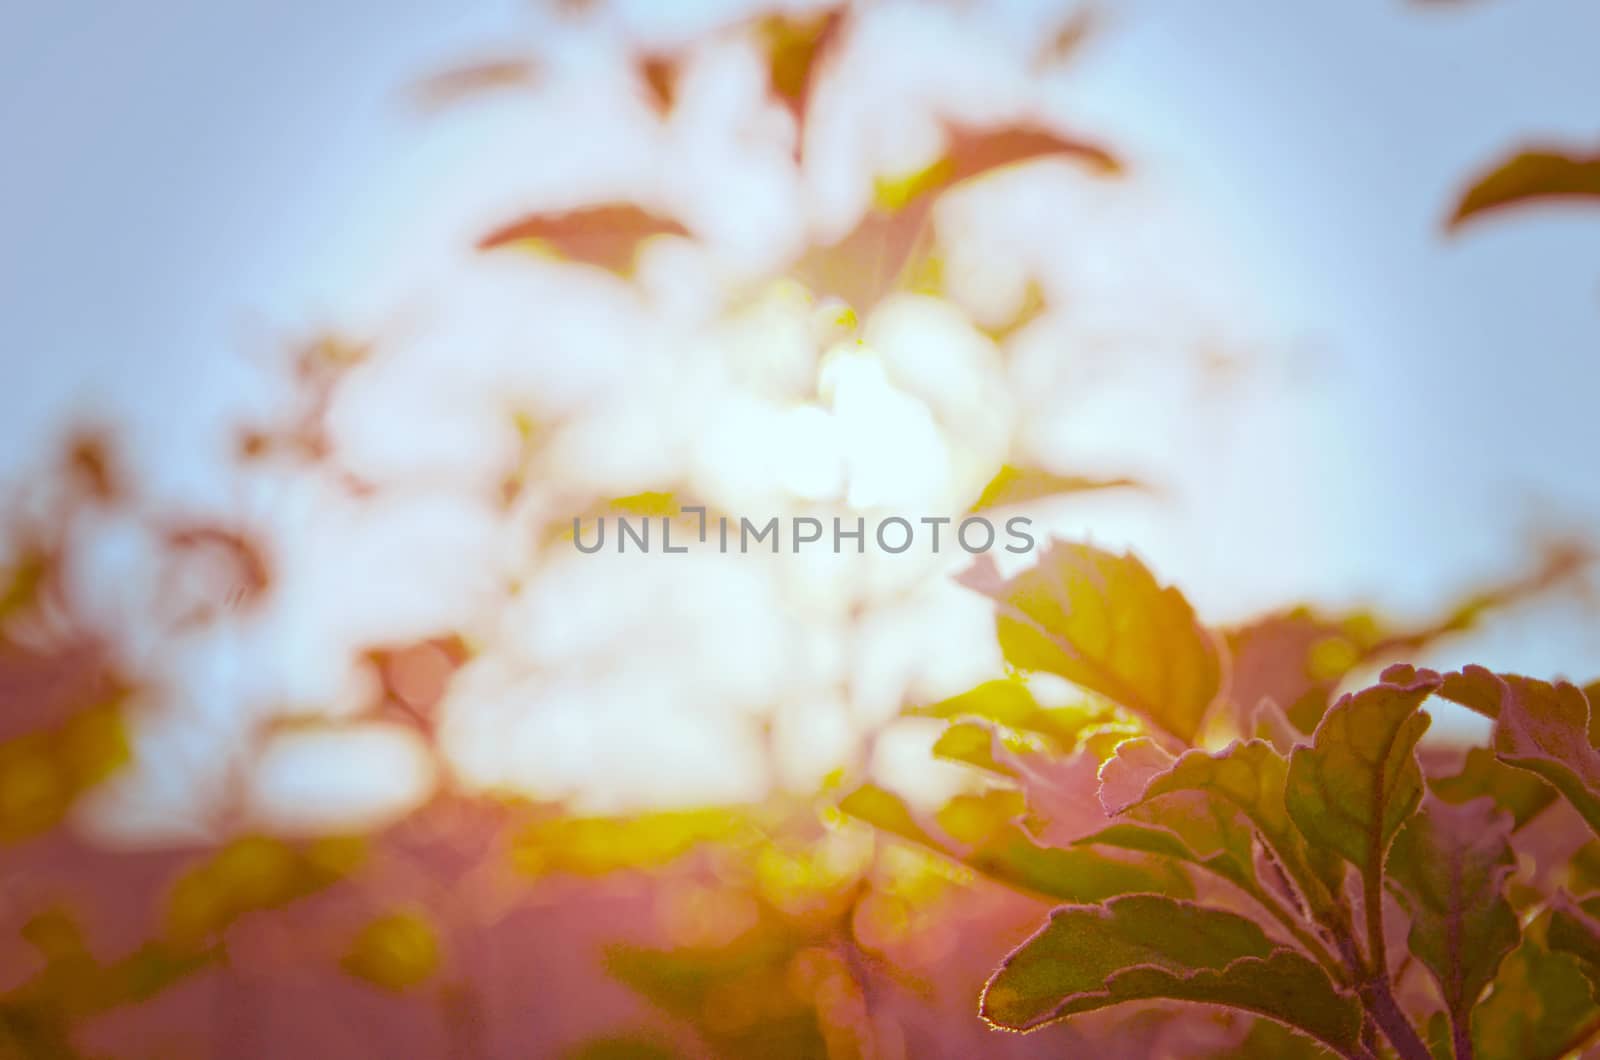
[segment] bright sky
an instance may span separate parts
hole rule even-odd
[[[114,831],[153,838],[190,829],[252,718],[308,703],[336,717],[353,698],[350,647],[466,626],[488,648],[452,693],[447,728],[451,761],[471,783],[504,782],[600,808],[753,796],[764,783],[759,719],[770,719],[783,780],[801,787],[904,700],[955,693],[998,666],[981,600],[949,585],[937,563],[804,567],[695,556],[681,564],[529,555],[531,510],[507,523],[485,502],[507,450],[510,408],[590,409],[561,439],[563,477],[532,503],[556,512],[584,487],[626,493],[674,475],[764,516],[843,474],[855,503],[949,504],[1008,452],[1076,470],[1143,473],[1168,487],[1161,500],[1102,500],[1052,510],[1040,524],[1138,551],[1217,619],[1293,601],[1372,602],[1420,615],[1451,591],[1519,568],[1527,532],[1549,525],[1600,530],[1593,405],[1600,354],[1600,212],[1531,210],[1445,241],[1438,224],[1464,179],[1514,144],[1600,140],[1599,8],[1582,0],[1499,0],[1454,4],[1147,1],[1118,5],[1078,66],[1044,83],[1022,78],[1016,58],[1058,4],[878,7],[845,60],[850,78],[805,189],[783,177],[781,120],[752,101],[750,54],[734,45],[700,52],[673,125],[658,131],[621,74],[617,38],[678,39],[740,4],[618,4],[610,31],[561,36],[519,4],[354,1],[226,6],[176,0],[151,11],[110,3],[0,10],[0,306],[10,387],[0,394],[0,474],[22,473],[67,418],[93,409],[127,426],[142,483],[170,504],[263,522],[289,558],[277,601],[259,620],[129,652],[158,673],[170,700],[143,732],[144,767],[102,812]],[[1000,358],[958,316],[911,304],[869,321],[862,365],[832,363],[833,405],[790,415],[796,381],[815,383],[804,311],[779,299],[726,326],[706,323],[705,297],[725,275],[792,246],[800,201],[822,225],[847,222],[870,169],[917,156],[928,130],[906,115],[966,107],[1041,110],[1105,139],[1132,161],[1126,186],[1096,188],[1062,167],[1042,167],[956,195],[939,216],[972,250],[953,270],[969,310],[1007,301],[1029,265],[1060,308]],[[292,478],[242,484],[219,471],[228,427],[281,398],[263,366],[282,339],[326,324],[390,337],[390,348],[335,410],[335,433],[361,473],[404,486],[381,504],[357,505]],[[471,238],[526,207],[597,191],[644,194],[683,218],[701,240],[652,249],[637,298],[593,278],[473,258]],[[429,790],[421,759],[395,733],[359,729],[328,745],[277,746],[252,774],[259,812],[297,822],[311,803],[382,816]],[[405,105],[404,87],[451,61],[520,49],[545,56],[543,91],[425,119]],[[1485,664],[1585,677],[1600,670],[1600,632],[1568,611],[1451,648]],[[152,594],[136,529],[107,526],[77,584],[87,608],[123,627]],[[925,731],[887,742],[885,770],[916,758]],[[1240,363],[1228,383],[1199,370],[1204,356]],[[509,571],[529,580],[511,605],[498,598]]]

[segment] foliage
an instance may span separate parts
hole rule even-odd
[[[1275,1021],[1344,1057],[1382,1056],[1381,1040],[1407,1060],[1423,1060],[1445,1019],[1450,1056],[1559,1056],[1600,1031],[1600,1009],[1579,999],[1572,985],[1600,972],[1600,895],[1585,899],[1509,886],[1519,855],[1542,856],[1514,827],[1558,807],[1541,794],[1547,785],[1594,828],[1600,791],[1600,753],[1588,741],[1591,704],[1582,688],[1471,668],[1445,675],[1400,664],[1326,708],[1311,731],[1292,727],[1288,752],[1241,732],[1216,644],[1175,589],[1162,589],[1136,557],[1056,543],[1031,568],[1001,583],[985,570],[969,581],[997,600],[997,635],[1012,664],[1066,675],[1143,721],[1155,737],[1125,740],[1098,769],[1106,822],[1083,831],[1078,843],[1137,852],[1190,873],[1197,901],[1134,886],[1093,901],[1075,896],[1001,964],[985,988],[981,1014],[996,1026],[1024,1032],[1103,1007],[1156,998],[1231,1007]],[[1457,771],[1426,777],[1416,744],[1430,723],[1424,702],[1445,696],[1495,717],[1490,749],[1469,755]],[[967,762],[1015,787],[1033,809],[1051,798],[1015,759],[1060,757],[1060,751],[1008,751],[999,739],[980,749],[970,737],[975,723],[944,707]],[[991,688],[955,699],[987,722],[1027,720],[1032,712],[1015,692],[999,699]],[[920,843],[930,840],[907,814],[878,811],[875,823]],[[1390,951],[1403,926],[1409,957]],[[1455,800],[1426,794],[1430,781]]]

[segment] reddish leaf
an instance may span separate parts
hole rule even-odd
[[[1517,675],[1492,673],[1481,667],[1468,667],[1448,681],[1445,687],[1451,698],[1472,703],[1479,709],[1496,717],[1493,740],[1494,753],[1505,764],[1532,772],[1556,788],[1575,807],[1594,831],[1600,834],[1600,752],[1589,741],[1591,707],[1582,689],[1566,682],[1552,683]]]
[[[1502,892],[1517,863],[1509,839],[1512,821],[1487,798],[1455,806],[1435,800],[1424,805],[1424,812],[1411,819],[1396,837],[1387,865],[1391,887],[1413,916],[1408,939],[1411,951],[1432,974],[1443,995],[1458,1048],[1470,1038],[1469,1013],[1492,981],[1502,960],[1517,946],[1520,933],[1517,916]]]

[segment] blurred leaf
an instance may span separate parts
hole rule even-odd
[[[1038,846],[1020,827],[1014,825],[998,830],[967,856],[965,862],[977,871],[1000,882],[1060,901],[1089,902],[1117,895],[1156,892],[1182,898],[1192,893],[1192,886],[1183,875],[1160,863],[1138,864],[1109,858],[1086,849]]]
[[[642,1033],[636,1036],[616,1036],[592,1040],[563,1055],[564,1060],[677,1060],[680,1053]]]
[[[451,105],[492,92],[532,86],[536,81],[537,68],[531,59],[515,57],[486,59],[454,67],[428,77],[415,86],[413,96],[421,107],[432,110]]]
[[[1129,555],[1119,556],[1087,546],[1053,541],[1032,567],[1005,581],[999,577],[991,557],[985,556],[961,578],[963,584],[997,601],[997,635],[1006,660],[1021,669],[1053,672],[1130,710],[1187,745],[1193,744],[1222,680],[1217,645],[1196,620],[1192,608],[1176,589],[1161,587],[1141,562]]]
[[[672,862],[705,844],[735,840],[748,835],[750,825],[734,810],[669,811],[622,817],[554,817],[527,825],[512,839],[510,855],[517,868],[531,874],[561,872],[593,877],[623,870],[652,868]]]
[[[1554,789],[1533,774],[1502,764],[1488,748],[1475,747],[1468,750],[1459,773],[1449,777],[1429,778],[1428,785],[1435,795],[1448,803],[1460,804],[1482,797],[1490,798],[1499,806],[1514,815],[1515,827],[1520,828],[1554,801],[1557,795]]]
[[[630,946],[612,946],[605,954],[606,969],[621,982],[634,989],[667,1012],[687,1019],[717,1046],[718,1056],[824,1057],[829,1055],[816,999],[800,988],[817,963],[804,935],[770,925],[723,948],[654,950]],[[836,980],[849,974],[835,967],[820,973]]]
[[[1569,1055],[1594,1035],[1597,1009],[1578,961],[1571,955],[1552,951],[1545,940],[1551,918],[1546,914],[1524,929],[1523,940],[1502,963],[1489,993],[1473,1012],[1471,1021],[1475,1055],[1484,1058],[1515,1057],[1519,1060],[1555,1060]]]
[[[839,802],[839,809],[844,813],[891,834],[937,851],[943,851],[943,845],[927,831],[898,796],[879,786],[870,783],[864,784],[845,795]]]
[[[364,862],[365,843],[354,839],[320,839],[298,847],[280,839],[264,836],[245,836],[231,842],[183,872],[173,882],[167,896],[166,927],[174,941],[190,947],[215,937],[242,915],[278,907],[314,893],[351,874]]]
[[[1355,999],[1338,992],[1322,970],[1301,954],[1272,942],[1251,919],[1158,895],[1129,895],[1095,906],[1067,906],[1053,912],[1047,924],[1012,953],[986,985],[981,1004],[983,1018],[1001,1028],[1026,1031],[1081,1013],[1128,1001],[1157,998],[1225,1005],[1266,1016],[1308,1034],[1348,1055],[1359,1046],[1362,1013]]]
[[[0,744],[0,842],[14,842],[37,835],[51,827],[65,815],[72,798],[70,780],[53,753],[54,749],[48,733],[34,732]]]
[[[1285,802],[1289,815],[1312,846],[1331,848],[1366,876],[1380,873],[1393,838],[1421,801],[1424,780],[1413,749],[1430,722],[1417,708],[1439,685],[1439,676],[1422,671],[1406,683],[1381,683],[1343,698],[1322,718],[1310,747],[1295,747],[1288,769]]]
[[[1018,676],[983,683],[969,691],[932,704],[910,707],[906,713],[911,716],[951,719],[970,717],[992,721],[1016,731],[1045,738],[1060,752],[1074,751],[1086,733],[1095,727],[1115,722],[1118,716],[1116,709],[1108,704],[1087,702],[1064,707],[1046,707],[1039,704],[1025,682]]]
[[[1131,478],[1100,478],[1072,475],[1063,475],[1040,469],[1008,466],[1002,468],[986,487],[971,509],[973,513],[1064,495],[1124,488],[1143,489],[1143,484]]]
[[[870,783],[855,790],[840,801],[840,810],[890,833],[948,857],[1000,883],[1062,901],[1094,901],[1120,894],[1158,891],[1186,896],[1193,889],[1182,873],[1160,863],[1143,864],[1109,858],[1087,849],[1040,846],[1007,815],[990,815],[978,822],[956,818],[958,828],[967,834],[961,839],[936,837],[936,830],[919,820],[899,797]],[[1008,805],[1013,812],[1022,810],[1020,802]],[[961,824],[982,823],[970,831]]]
[[[1472,180],[1447,223],[1449,228],[1458,229],[1468,220],[1511,207],[1561,199],[1585,199],[1600,202],[1600,156],[1586,156],[1558,150],[1530,149],[1506,157]]]
[[[1267,616],[1225,632],[1232,664],[1227,695],[1242,715],[1268,698],[1279,705],[1290,722],[1303,733],[1312,733],[1330,704],[1335,686],[1355,668],[1380,658],[1415,654],[1441,638],[1475,628],[1486,613],[1522,602],[1571,582],[1592,560],[1589,544],[1562,538],[1541,543],[1533,569],[1505,581],[1471,592],[1444,609],[1440,617],[1414,626],[1395,626],[1364,610],[1330,617],[1302,608]],[[1450,674],[1440,694],[1453,699]]]
[[[32,731],[0,743],[0,843],[21,841],[38,835],[60,822],[80,795],[102,782],[131,760],[131,752],[123,719],[121,694],[114,694],[110,700],[78,711],[54,727]]]
[[[351,975],[385,989],[398,992],[421,983],[433,975],[439,964],[439,941],[432,923],[421,914],[410,912],[395,912],[374,919],[360,931],[341,963],[341,967]]]
[[[947,145],[945,156],[950,162],[947,184],[952,185],[1018,164],[1049,158],[1069,158],[1083,163],[1088,170],[1102,176],[1116,176],[1125,172],[1122,161],[1104,146],[1040,126],[1023,123],[1001,126],[975,127],[947,121]]]
[[[102,964],[87,948],[75,921],[66,913],[56,909],[36,916],[23,925],[22,935],[45,959],[44,967],[20,985],[0,996],[0,1025],[8,1012],[20,1021],[24,1035],[36,1031],[49,1035],[55,1018],[78,1021],[123,1006],[142,1002],[213,963],[217,955],[215,950],[178,950],[162,942],[147,942],[121,958]]]
[[[659,217],[630,204],[614,204],[582,208],[560,213],[531,213],[494,230],[480,239],[477,246],[480,252],[508,248],[536,249],[547,248],[562,259],[601,268],[624,278],[631,273],[639,246],[648,239],[664,235],[687,237],[691,234],[676,221]]]
[[[1433,800],[1399,830],[1386,866],[1393,891],[1412,916],[1408,940],[1411,952],[1431,972],[1440,987],[1452,1024],[1464,1039],[1470,1034],[1469,1013],[1494,978],[1501,961],[1517,946],[1520,933],[1517,915],[1502,892],[1517,863],[1509,839],[1513,819],[1485,798],[1456,806]]]

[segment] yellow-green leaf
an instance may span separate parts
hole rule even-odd
[[[948,857],[991,879],[1018,889],[1062,901],[1088,902],[1128,893],[1157,892],[1187,896],[1193,888],[1182,872],[1160,862],[1143,863],[1109,857],[1082,847],[1060,848],[1039,845],[1013,820],[986,813],[976,829],[966,829],[959,820],[943,813],[940,818],[963,833],[959,838],[921,819],[895,795],[870,783],[855,790],[840,801],[839,809],[885,831]],[[1021,812],[1021,803],[1010,803],[1011,810]]]
[[[1218,644],[1196,619],[1190,604],[1176,589],[1159,585],[1146,567],[1131,555],[1119,556],[1090,546],[1054,541],[1040,556],[1036,564],[1009,579],[1000,578],[991,558],[985,555],[962,579],[964,584],[997,601],[997,636],[1006,660],[1020,669],[1053,672],[1138,714],[1158,729],[1191,746],[1222,683]]]
[[[1343,698],[1322,718],[1310,747],[1297,747],[1291,755],[1285,792],[1286,809],[1300,831],[1314,847],[1332,849],[1364,874],[1379,872],[1395,834],[1415,810],[1423,793],[1423,778],[1413,749],[1430,722],[1417,708],[1441,683],[1437,675],[1421,670],[1401,684],[1387,681]]]

